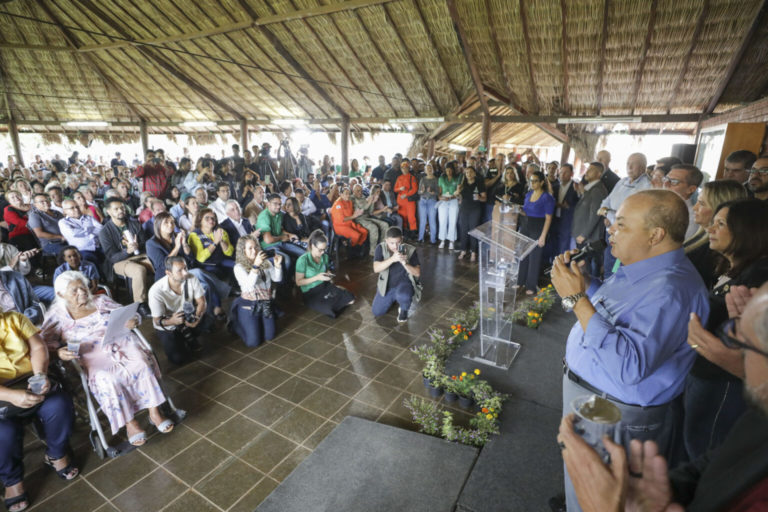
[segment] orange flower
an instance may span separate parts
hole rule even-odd
[[[463,381],[463,376],[459,376],[459,381]]]
[[[489,409],[484,407],[481,409],[482,413],[487,414],[489,411]]]
[[[451,377],[452,380],[456,380],[458,378],[454,375],[452,376]]]
[[[472,334],[472,333],[470,330],[468,334],[469,334],[470,337]]]

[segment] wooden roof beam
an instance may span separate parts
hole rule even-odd
[[[161,44],[208,37],[215,35],[245,30],[254,26],[265,26],[271,24],[329,14],[348,10],[352,10],[393,1],[394,0],[352,0],[308,9],[300,10],[258,18],[254,15],[248,20],[226,24],[210,29],[161,38],[137,40],[136,43],[145,44]],[[79,51],[87,52],[133,46],[135,42],[117,41],[112,43],[88,45],[83,46]]]
[[[695,48],[698,43],[701,32],[703,28],[703,24],[709,13],[710,5],[710,0],[703,0],[703,6],[697,21],[691,41],[691,43],[683,61],[683,65],[673,92],[667,104],[666,112],[669,114],[678,94],[687,73],[692,55]]]
[[[633,89],[632,102],[631,102],[633,114],[637,108],[637,101],[647,59],[647,53],[651,42],[656,20],[657,14],[658,0],[652,0],[649,17],[648,28],[644,42],[640,64],[637,71],[637,75]]]
[[[460,24],[460,19],[456,5],[455,0],[446,0],[447,5],[452,23],[460,44],[463,55],[473,81],[473,83],[483,111],[486,115],[490,115],[484,89],[483,83],[474,61],[469,43],[465,33]]]
[[[530,38],[529,31],[527,24],[527,16],[525,12],[525,0],[519,0],[519,9],[524,39],[526,47],[527,64],[529,75],[529,83],[531,96],[532,100],[533,112],[538,113],[539,111],[539,104],[537,91],[533,74],[533,69]]]
[[[535,122],[536,127],[553,137],[561,142],[567,143],[568,139],[567,135],[554,125],[541,122]],[[499,101],[515,111],[519,112],[524,116],[531,117],[527,111],[517,104],[511,102],[509,98],[506,98],[497,92],[489,88],[486,91],[490,97]],[[549,116],[555,119],[555,120],[551,122],[556,122],[556,116]],[[499,116],[492,116],[492,122],[495,117]]]
[[[89,66],[102,80],[107,86],[115,92],[124,103],[128,111],[139,120],[143,120],[144,116],[137,110],[129,100],[118,83],[112,79],[102,71],[90,55],[84,54],[82,56]],[[37,0],[37,4],[56,25],[63,34],[65,39],[70,47],[74,50],[78,50],[79,46],[79,42],[72,32],[68,29],[43,0]]]
[[[608,22],[609,0],[604,0],[603,20],[601,36],[601,44],[598,69],[598,83],[596,107],[597,114],[600,115],[602,107],[604,80],[605,57],[608,32]]]
[[[562,73],[563,95],[563,108],[565,112],[570,112],[570,102],[568,92],[568,60],[566,32],[567,32],[567,11],[566,0],[560,0],[561,8],[561,22],[562,26],[561,33],[561,53]]]
[[[244,119],[244,117],[227,103],[221,99],[192,79],[185,73],[178,69],[169,61],[146,46],[137,46],[136,49],[151,61],[160,67],[201,96],[224,110],[237,119]],[[106,12],[96,5],[90,0],[77,0],[85,9],[91,12],[114,29],[122,37],[126,39],[132,39],[132,35]],[[37,0],[41,2],[44,0]]]
[[[290,53],[271,30],[262,25],[256,27],[269,42],[273,48],[301,77],[307,81],[318,94],[325,101],[338,113],[343,117],[348,117],[348,115],[330,96],[323,88],[319,86],[304,68]],[[258,19],[257,13],[250,7],[245,0],[239,0],[239,4],[248,15],[254,22]]]
[[[755,16],[749,29],[745,35],[738,50],[734,55],[725,73],[708,105],[704,111],[705,114],[711,114],[714,110],[719,102],[725,90],[730,82],[743,59],[744,55],[751,44],[758,29],[762,25],[765,18],[768,5],[767,0],[762,0],[757,15]]]

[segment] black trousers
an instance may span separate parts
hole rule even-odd
[[[336,286],[329,282],[323,282],[319,285],[314,287],[303,294],[304,304],[311,309],[332,318],[336,318],[349,304],[355,298],[353,294],[347,290]]]
[[[541,268],[542,259],[544,252],[544,248],[537,246],[520,263],[518,278],[518,285],[524,285],[527,290],[536,291],[538,283],[538,279]],[[522,234],[534,240],[538,240],[542,233],[545,221],[545,217],[525,217],[523,228],[520,230]]]
[[[477,252],[478,248],[478,243],[477,239],[469,235],[470,231],[480,225],[484,211],[484,203],[472,201],[463,201],[459,207],[459,248],[463,251]]]

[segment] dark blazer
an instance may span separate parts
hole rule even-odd
[[[222,222],[220,223],[220,227],[222,227],[227,234],[229,238],[230,243],[236,248],[237,242],[241,236],[238,231],[231,219],[227,218]],[[248,234],[252,233],[254,229],[252,225],[248,219],[242,216],[242,223],[244,228]]]
[[[570,233],[573,219],[575,206],[579,200],[578,194],[575,188],[575,184],[572,180],[564,197],[563,202],[568,205],[568,208],[560,208],[560,216],[557,219],[559,233]],[[558,182],[558,190],[554,195],[555,201],[557,201],[559,194],[559,188],[563,185]]]
[[[748,409],[733,427],[721,446],[690,463],[685,464],[670,472],[669,477],[673,493],[673,501],[681,504],[689,511],[716,511],[727,510],[729,504],[742,497],[752,488],[768,476],[768,416],[760,410]]]
[[[597,215],[597,211],[608,193],[604,185],[601,181],[585,192],[573,209],[573,218],[571,231],[571,235],[574,239],[580,236],[584,237],[586,241],[594,241],[601,238],[601,226],[603,225],[602,218]]]
[[[104,225],[98,236],[101,247],[106,256],[107,264],[103,265],[107,279],[111,283],[114,279],[114,274],[113,265],[133,255],[126,252],[122,242],[122,230],[115,225],[110,218]],[[146,238],[141,225],[138,221],[132,218],[127,218],[126,221],[128,229],[136,239],[138,243],[140,253],[144,253],[145,249]]]
[[[616,184],[620,179],[618,175],[608,168],[604,172],[600,178],[609,194],[612,191]]]

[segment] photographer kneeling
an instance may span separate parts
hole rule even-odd
[[[402,230],[397,227],[391,227],[387,230],[385,242],[378,244],[375,251],[373,267],[374,272],[379,274],[376,293],[372,306],[373,315],[377,317],[385,315],[393,303],[397,302],[399,307],[398,314],[398,322],[402,323],[407,321],[409,309],[413,300],[419,301],[421,294],[421,285],[418,281],[420,274],[420,266],[415,247],[409,244],[402,244]]]
[[[169,361],[180,366],[190,359],[191,353],[202,348],[198,339],[206,309],[205,291],[197,278],[188,271],[185,259],[179,256],[172,256],[165,259],[166,276],[157,281],[149,290],[149,305],[157,335],[160,339]]]

